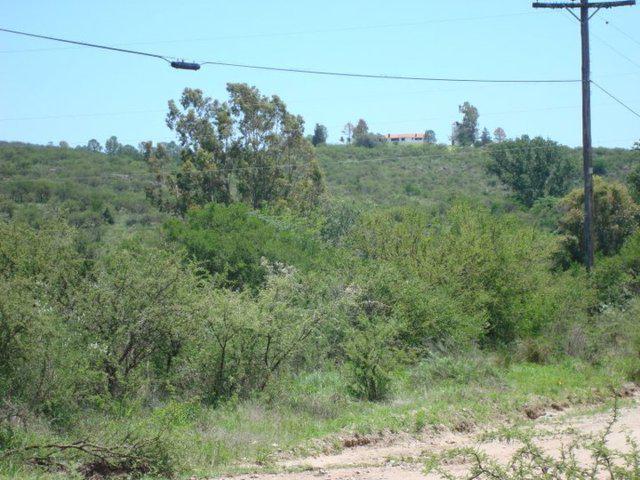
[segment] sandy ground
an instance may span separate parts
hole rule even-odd
[[[344,448],[338,453],[320,455],[299,459],[277,461],[275,469],[284,472],[275,474],[252,474],[217,478],[239,480],[318,480],[434,480],[441,477],[423,474],[425,454],[434,454],[458,447],[477,447],[498,461],[507,462],[518,447],[517,443],[502,441],[482,441],[483,434],[499,426],[494,424],[484,430],[467,433],[455,433],[449,432],[416,436],[391,436],[372,439],[347,439],[344,444],[368,444]],[[556,453],[573,438],[573,432],[596,434],[603,431],[611,421],[612,414],[581,414],[573,410],[563,412],[551,411],[527,424],[535,429],[537,437],[535,443],[551,454]],[[618,422],[614,426],[608,441],[611,447],[625,450],[627,434],[640,442],[640,406],[636,395],[634,406],[620,409]],[[462,464],[447,467],[451,472],[462,473],[469,467]]]

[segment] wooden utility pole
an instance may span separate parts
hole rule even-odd
[[[594,263],[594,203],[593,180],[592,151],[591,116],[591,96],[589,20],[601,9],[635,5],[637,1],[631,0],[604,2],[590,2],[586,0],[580,0],[580,2],[564,3],[533,3],[534,8],[566,9],[581,23],[582,53],[582,116],[583,138],[583,163],[584,185],[584,228],[583,239],[585,250],[585,264],[588,271],[592,270]],[[572,9],[580,8],[580,16],[576,15]],[[594,13],[590,13],[590,9],[595,9]]]

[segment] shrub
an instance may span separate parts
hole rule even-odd
[[[521,336],[534,335],[568,309],[580,310],[585,306],[579,297],[564,290],[549,271],[555,242],[551,235],[541,233],[510,216],[495,217],[485,210],[459,203],[440,218],[434,218],[417,209],[403,208],[365,216],[351,236],[352,245],[367,259],[392,265],[404,273],[394,282],[389,282],[388,292],[397,292],[393,310],[402,312],[409,325],[430,325],[427,329],[409,329],[426,336],[414,340],[423,344],[444,339],[472,339],[495,343],[508,343]]]
[[[193,333],[194,294],[197,290],[198,281],[192,270],[183,267],[183,257],[157,248],[144,246],[139,241],[131,240],[114,245],[99,258],[92,272],[92,278],[82,284],[75,295],[75,307],[72,313],[72,321],[87,347],[86,353],[96,371],[103,374],[106,389],[111,396],[119,397],[133,390],[140,385],[132,379],[142,374],[143,367],[155,364],[159,372],[166,372],[170,370],[174,358],[179,354],[184,343]]]
[[[576,169],[568,154],[567,149],[561,146],[556,142],[539,137],[532,139],[526,136],[513,140],[509,140],[492,144],[489,150],[491,160],[487,167],[489,172],[498,176],[501,181],[513,189],[518,199],[530,208],[537,199],[546,196],[559,196],[565,194],[574,179]]]
[[[238,289],[249,288],[255,290],[266,281],[267,271],[262,263],[262,258],[302,268],[316,267],[321,269],[328,261],[323,245],[311,235],[275,218],[255,212],[240,203],[228,206],[211,204],[201,210],[193,210],[189,212],[186,221],[174,220],[167,223],[166,228],[169,238],[184,245],[191,256],[202,264],[211,274],[218,285],[225,288]]]
[[[618,252],[626,239],[640,226],[640,207],[634,202],[625,186],[618,182],[605,180],[594,176],[594,216],[595,250],[605,255],[611,255]],[[560,203],[560,208],[563,214],[559,222],[558,231],[564,235],[563,248],[571,260],[578,261],[582,260],[585,254],[583,238],[584,210],[584,189],[576,189],[567,195]]]
[[[204,317],[199,336],[192,353],[193,363],[189,362],[188,369],[195,369],[196,381],[205,400],[212,403],[238,396],[245,398],[266,388],[268,384],[282,372],[289,370],[296,356],[302,352],[315,333],[321,318],[320,313],[308,304],[305,287],[291,268],[266,266],[268,272],[266,284],[255,297],[248,293],[222,290],[212,290],[202,299],[201,310]]]
[[[394,351],[395,326],[388,322],[371,320],[361,316],[358,326],[351,333],[345,347],[347,358],[347,366],[351,380],[349,387],[352,394],[358,398],[373,401],[383,400],[388,394],[390,389],[391,374],[396,362]]]

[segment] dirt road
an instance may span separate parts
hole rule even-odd
[[[466,433],[445,433],[414,436],[409,435],[377,438],[355,438],[344,442],[349,445],[360,445],[345,448],[338,453],[321,455],[301,459],[277,461],[275,469],[284,473],[268,474],[253,474],[221,478],[237,480],[390,480],[436,480],[438,476],[424,474],[424,455],[438,453],[457,447],[476,447],[497,460],[506,462],[519,446],[513,442],[493,440],[483,440],[491,430],[491,426],[481,431]],[[552,455],[573,438],[571,432],[596,433],[603,431],[611,420],[611,413],[581,414],[575,411],[557,412],[552,411],[528,423],[536,431],[536,444]],[[626,449],[626,435],[630,434],[635,440],[640,442],[640,406],[636,400],[634,406],[621,409],[619,418],[609,438],[610,446],[620,449]],[[463,472],[468,467],[460,463],[447,468]]]

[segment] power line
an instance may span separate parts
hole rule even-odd
[[[0,26],[0,31],[13,34],[59,42],[73,44],[88,47],[101,49],[119,52],[162,59],[170,64],[170,58],[176,58],[174,57],[170,57],[158,54],[132,50],[109,46],[102,45],[85,42],[54,37],[30,33],[2,28]]]
[[[345,72],[340,72],[297,68],[279,67],[238,63],[215,61],[204,61],[200,65],[210,65],[257,70],[304,74],[328,76],[389,80],[400,80],[457,83],[489,83],[512,84],[532,84],[573,83],[579,83],[579,80],[571,79],[489,79],[467,78],[435,77],[409,76],[382,74],[368,74]]]
[[[308,69],[259,65],[217,61],[205,61],[198,64],[187,64],[194,67],[201,65],[211,65],[246,69],[326,76],[391,80],[425,81],[432,82],[478,83],[515,84],[547,84],[570,83],[580,83],[578,79],[490,79],[468,78],[438,77],[412,76],[381,74],[369,74]],[[197,69],[184,66],[184,62],[173,62],[168,59],[175,58],[163,55],[96,44],[12,30],[4,28],[0,28],[3,32],[60,42],[79,45],[87,47],[158,58],[170,63],[175,68]]]
[[[629,106],[617,97],[608,91],[597,83],[591,79],[591,83],[599,89],[604,93],[621,105],[626,109],[639,118],[640,118],[640,113],[634,110]]]
[[[443,19],[432,19],[422,21],[372,25],[338,27],[325,29],[291,31],[287,32],[271,32],[236,35],[228,35],[213,37],[206,37],[186,39],[163,40],[121,43],[114,45],[120,47],[124,46],[169,44],[184,43],[205,42],[231,40],[265,38],[329,33],[394,28],[467,21],[483,20],[499,18],[503,18],[532,15],[532,12],[520,12],[516,13],[492,15],[470,17],[463,17]],[[67,46],[62,48],[58,48],[10,50],[2,50],[0,53],[19,53],[64,50],[69,48]]]
[[[640,63],[639,63],[615,47],[598,35],[591,31],[591,36],[593,37],[605,46],[622,58],[626,60],[631,64],[640,69]],[[574,18],[569,14],[572,12],[565,12],[565,17],[573,24]]]
[[[615,25],[609,20],[605,20],[606,25],[608,25],[612,27],[620,33],[635,43],[639,45],[640,45],[640,41],[635,38],[621,29]]]
[[[640,68],[640,63],[639,63],[627,55],[622,52],[618,49],[606,41],[601,37],[593,33],[592,34],[593,36],[604,45],[617,54],[621,57],[625,59],[630,63],[637,67],[638,68]]]

